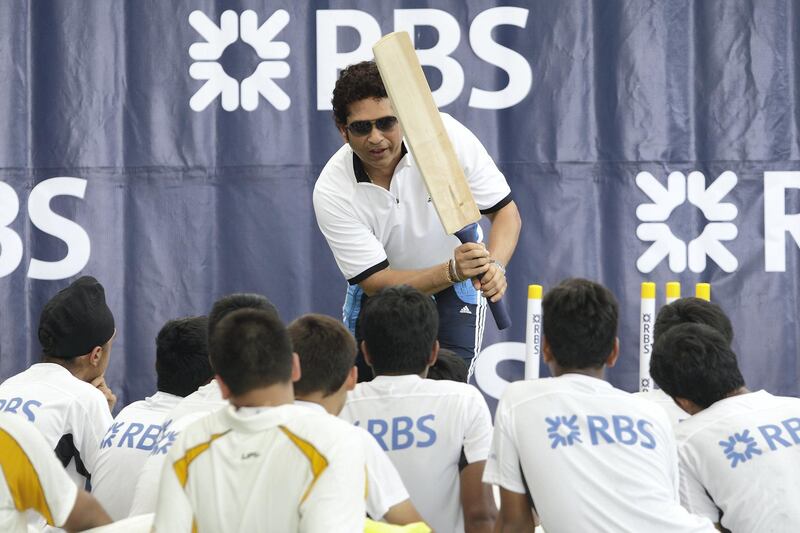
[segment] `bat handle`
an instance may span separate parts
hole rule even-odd
[[[505,301],[501,299],[497,302],[487,301],[491,310],[496,324],[499,330],[503,330],[511,326],[511,321],[510,316]],[[456,232],[455,235],[462,243],[473,242],[479,242],[478,228],[477,223],[472,223]]]

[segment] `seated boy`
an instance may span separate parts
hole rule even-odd
[[[502,532],[533,531],[531,503],[540,517],[542,526],[548,533],[587,531],[596,532],[637,532],[660,533],[716,531],[710,521],[690,514],[680,506],[678,499],[678,470],[674,438],[666,414],[658,405],[615,388],[603,379],[604,369],[615,365],[618,355],[618,304],[609,289],[587,280],[569,279],[549,291],[543,301],[543,358],[554,378],[514,382],[508,386],[497,408],[493,442],[483,481],[500,485]]]
[[[688,323],[673,327],[657,338],[651,361],[651,374],[656,383],[691,416],[677,426],[676,435],[681,472],[681,501],[689,511],[704,516],[732,532],[800,531],[800,403],[800,399],[772,395],[765,391],[751,392],[747,389],[728,339],[715,329],[705,325]]]
[[[238,531],[279,531],[353,533],[364,528],[366,483],[363,442],[342,420],[295,405],[292,383],[300,378],[299,359],[292,349],[286,329],[276,316],[262,310],[242,309],[229,314],[219,323],[210,340],[209,351],[223,397],[231,404],[189,425],[169,450],[162,474],[153,531],[175,533],[197,531],[231,532]]]
[[[457,533],[465,531],[493,531],[496,509],[490,487],[480,482],[491,438],[491,420],[487,405],[477,389],[464,383],[425,379],[428,368],[436,362],[438,319],[436,306],[430,297],[408,286],[385,288],[367,300],[362,316],[362,353],[376,375],[375,380],[358,384],[350,395],[340,416],[368,430],[373,435],[397,468],[416,508],[434,531]]]

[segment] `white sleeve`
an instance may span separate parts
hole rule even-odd
[[[365,447],[367,475],[367,498],[366,505],[368,514],[375,520],[380,520],[390,508],[408,499],[409,495],[396,468],[372,435],[362,428],[355,428],[361,436]]]
[[[318,225],[330,248],[337,264],[344,277],[352,284],[360,282],[371,274],[387,267],[388,263],[385,250],[370,228],[355,217],[348,199],[344,193],[331,191],[328,187],[322,186],[314,189],[313,204]]]
[[[688,453],[683,446],[679,452],[680,501],[683,507],[693,514],[699,515],[708,518],[714,523],[719,523],[721,518],[717,507],[700,481],[696,473],[697,469]]]
[[[353,433],[342,439],[327,453],[328,466],[315,482],[309,496],[300,506],[299,533],[314,533],[323,531],[331,533],[348,533],[363,531],[365,518],[366,467],[363,440]]]
[[[6,421],[8,417],[3,417],[0,429],[0,456],[2,460],[2,476],[11,494],[23,510],[32,510],[44,517],[50,526],[62,526],[73,510],[79,489],[70,478],[56,457],[52,449],[33,425],[23,419]]]
[[[180,533],[193,531],[194,513],[189,498],[181,484],[173,467],[174,461],[181,456],[180,448],[173,447],[163,462],[158,489],[158,494],[152,532],[158,532],[169,533],[173,532]]]
[[[155,512],[156,502],[163,465],[183,430],[197,420],[209,415],[211,411],[198,411],[185,414],[176,420],[170,419],[165,420],[158,437],[157,443],[143,466],[137,482],[129,516],[151,513]]]
[[[96,470],[102,440],[108,429],[113,423],[113,418],[104,395],[97,389],[96,394],[92,394],[82,399],[82,401],[77,403],[78,409],[77,413],[78,419],[72,424],[71,431],[82,462],[91,476]]]
[[[443,113],[442,118],[466,177],[474,198],[481,212],[494,211],[497,205],[509,196],[511,191],[506,180],[481,142],[470,130],[448,114]]]
[[[159,485],[162,475],[162,471],[166,460],[164,455],[150,455],[147,459],[138,477],[134,493],[129,516],[133,516],[155,512],[159,490]]]
[[[483,482],[498,485],[510,491],[522,494],[527,493],[521,471],[520,458],[516,446],[512,437],[513,433],[512,418],[501,398],[496,411],[494,432],[490,451],[484,471]]]
[[[464,453],[468,464],[486,460],[489,454],[492,437],[492,425],[491,416],[485,400],[477,388],[468,385],[470,392],[466,399],[464,427],[466,428],[463,444]]]

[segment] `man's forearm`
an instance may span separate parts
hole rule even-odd
[[[416,270],[398,270],[387,268],[372,275],[360,283],[361,287],[369,297],[385,287],[399,285],[409,285],[427,294],[434,294],[452,285],[447,276],[448,263],[441,263],[428,268]]]
[[[487,247],[493,259],[497,260],[505,266],[510,260],[516,247],[521,227],[521,219],[516,205],[513,201],[488,217],[492,221]]]

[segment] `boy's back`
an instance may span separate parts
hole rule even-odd
[[[800,484],[800,399],[774,396],[763,390],[722,399],[684,421],[677,427],[676,436],[681,464],[681,501],[690,511],[709,518],[732,531],[800,531]]]
[[[461,383],[423,379],[416,375],[378,376],[372,381],[359,384],[351,394],[340,416],[345,419],[368,430],[386,451],[399,472],[415,506],[426,521],[437,531],[457,532],[465,530],[460,494],[460,466],[486,460],[491,438],[491,419],[485,400],[474,387]]]
[[[325,414],[318,414],[293,404],[267,408],[225,408],[193,424],[185,430],[170,451],[162,477],[155,523],[156,531],[191,531],[194,522],[201,531],[263,531],[267,530],[353,532],[363,529],[364,516],[365,472],[363,444],[345,423]]]
[[[515,493],[524,493],[529,489],[543,527],[549,533],[577,531],[638,532],[715,531],[709,521],[689,515],[678,503],[678,472],[676,451],[669,421],[659,406],[614,388],[606,381],[580,374],[568,373],[556,378],[519,382],[509,385],[498,407],[495,420],[495,435],[484,479]]]
[[[52,363],[36,363],[26,370],[8,379],[0,385],[0,406],[7,412],[16,413],[33,423],[53,449],[70,476],[77,485],[82,487],[86,480],[95,470],[102,437],[113,420],[105,398],[97,388],[76,378],[62,366]]]

